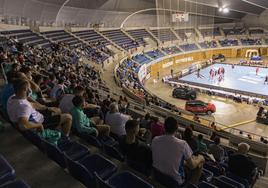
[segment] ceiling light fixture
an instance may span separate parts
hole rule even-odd
[[[222,12],[225,13],[229,13],[229,9],[227,8],[223,8]]]
[[[229,13],[230,9],[229,11],[229,8],[225,7],[220,7],[219,6],[218,11],[224,13]]]

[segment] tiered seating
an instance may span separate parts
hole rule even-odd
[[[157,38],[162,42],[171,41],[178,40],[176,36],[174,34],[170,29],[154,29],[156,30],[151,30],[151,31],[155,36]]]
[[[157,50],[153,50],[153,51],[146,52],[146,56],[147,55],[153,59],[157,59],[163,57],[164,55],[161,51]]]
[[[122,63],[126,69],[132,70],[133,71],[137,73],[139,71],[140,65],[136,63],[132,60],[131,59],[127,59],[122,62]],[[134,57],[133,59],[135,59]]]
[[[98,46],[99,48],[99,45],[102,45],[106,46],[110,44],[110,42],[102,36],[97,33],[96,31],[92,30],[83,30],[85,31],[81,31],[73,32],[73,34],[74,34],[80,38],[90,43],[97,44],[97,43],[99,44]]]
[[[175,29],[175,31],[179,36],[182,40],[186,40],[188,39],[187,35],[191,37],[189,38],[196,37],[196,34],[195,29],[191,28],[186,28],[188,29]]]
[[[193,43],[192,44],[188,44],[180,45],[180,48],[184,51],[191,51],[198,50],[199,49],[197,45]]]
[[[212,48],[216,48],[217,46],[217,42],[215,41],[204,41],[206,42],[202,42],[198,44],[202,47],[201,48],[205,49]]]
[[[146,42],[142,39],[146,38],[149,38],[155,41],[155,39],[150,35],[152,34],[148,33],[145,29],[136,29],[134,30],[128,30],[127,32],[141,45],[146,45]]]
[[[249,32],[250,35],[260,34],[264,34],[264,30],[262,29],[250,29]]]
[[[137,176],[130,172],[126,171],[112,177],[105,181],[96,173],[95,173],[97,180],[97,184],[99,188],[114,188],[112,187],[121,188],[125,188],[127,184],[128,186],[126,187],[131,188],[153,188],[153,186],[148,183]]]
[[[145,64],[151,62],[151,60],[147,57],[145,55],[139,54],[137,56],[136,54],[133,58],[133,60],[141,64]]]
[[[16,175],[15,176],[15,171],[2,155],[0,155],[0,185],[5,183],[9,181],[13,181],[15,179]]]
[[[15,180],[17,181],[10,182],[1,186],[0,184],[0,188],[30,188],[30,186],[22,180]]]
[[[233,28],[227,29],[228,28],[224,29],[223,30],[226,36],[229,35],[242,35],[246,34],[246,29],[244,28]]]
[[[164,48],[162,48],[162,52],[163,51],[168,54],[174,54],[182,52],[181,51],[178,47],[174,46],[170,47]]]
[[[65,43],[71,46],[79,45],[82,44],[82,41],[79,40],[65,31],[63,30],[55,30],[57,31],[52,31],[42,32],[41,34],[45,36],[55,42]]]
[[[136,48],[140,45],[138,43],[134,41],[126,35],[120,30],[110,30],[106,31],[102,31],[102,35],[103,34],[118,45],[124,49],[128,50],[129,49]]]
[[[219,40],[219,44],[220,43],[222,47],[234,46],[238,46],[238,40],[234,39],[226,39],[224,40]]]
[[[11,165],[8,162],[1,154],[0,157],[0,188],[29,188],[31,187],[24,182],[25,181],[19,180],[15,180],[16,176],[15,171]]]
[[[209,29],[199,29],[199,30],[203,36],[204,37],[210,37],[217,36],[221,36],[221,33],[219,28],[213,28]]]
[[[40,36],[37,34],[28,29],[24,30],[15,30],[5,31],[1,31],[0,34],[17,39],[20,42],[24,44],[26,44],[30,46],[34,46],[39,45],[43,47],[49,46],[50,41],[44,38],[45,37]]]
[[[261,45],[261,40],[259,39],[241,39],[241,41],[242,45],[246,45],[244,46],[251,45]]]

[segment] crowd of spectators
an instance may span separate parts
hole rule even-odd
[[[120,81],[120,83],[122,86],[127,88],[132,91],[135,95],[140,97],[143,98],[145,97],[145,94],[142,86],[138,79],[138,75],[137,74],[140,67],[140,64],[137,63],[132,60],[133,59],[128,58],[121,63],[117,69],[117,70],[116,74]]]
[[[203,165],[209,162],[216,167],[224,163],[227,171],[245,179],[250,185],[254,185],[258,171],[252,159],[248,157],[249,145],[242,143],[238,145],[238,152],[228,155],[220,144],[220,138],[216,136],[208,146],[202,134],[195,137],[193,133],[193,127],[186,127],[181,136],[178,130],[179,126],[177,120],[172,117],[167,117],[162,125],[157,117],[152,117],[148,114],[140,121],[134,120],[127,114],[128,102],[126,98],[120,97],[119,102],[107,95],[103,95],[99,91],[104,91],[105,84],[97,70],[91,65],[82,63],[79,59],[83,57],[84,49],[72,49],[63,44],[53,44],[50,51],[38,48],[24,46],[13,40],[4,39],[0,53],[0,61],[6,69],[6,73],[8,82],[2,90],[1,103],[8,118],[22,130],[44,131],[46,129],[59,129],[68,138],[72,129],[84,135],[112,135],[118,140],[121,151],[130,160],[142,163],[147,167],[152,167],[157,170],[172,177],[180,185],[188,183],[198,184],[201,176]],[[136,70],[139,65],[129,59],[119,65],[117,73],[122,85],[130,89],[137,95],[144,98],[148,97],[138,80]],[[163,104],[157,99],[151,98],[150,102],[174,111],[173,105]],[[211,161],[207,157],[210,153],[213,157]]]
[[[234,46],[238,46],[238,40],[234,39],[226,39],[224,40],[219,40],[219,44],[220,43],[222,47]]]
[[[206,49],[207,48],[216,48],[217,46],[217,42],[213,40],[214,41],[206,41],[202,43],[200,43],[201,47]]]
[[[245,39],[241,39],[241,41],[242,45],[261,45],[262,43],[261,39],[252,39],[249,38]]]

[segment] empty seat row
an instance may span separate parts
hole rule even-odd
[[[73,34],[74,34],[80,38],[84,40],[86,40],[92,43],[95,43],[99,41],[104,43],[107,44],[109,43],[106,39],[97,33],[96,31],[92,30],[85,30],[87,31],[83,31],[73,32]]]
[[[15,170],[14,169],[2,155],[0,155],[0,188],[30,188],[30,186],[23,181],[21,180],[15,180],[16,178]]]
[[[145,38],[149,38],[153,40],[154,41],[156,40],[150,35],[152,34],[148,33],[145,29],[136,29],[134,30],[128,30],[127,32],[140,43],[143,45],[146,44],[143,39]]]
[[[192,37],[195,37],[196,35],[195,29],[191,28],[187,28],[185,29],[175,29],[175,31],[179,36],[182,40],[185,40]]]
[[[196,46],[197,45],[193,43],[191,44],[186,44],[178,46],[182,49],[182,50],[187,52],[188,51],[192,51],[200,49]]]
[[[151,30],[151,31],[155,36],[157,38],[161,41],[166,42],[164,41],[169,41],[178,40],[176,36],[174,34],[170,29],[157,29],[155,30]]]
[[[138,47],[139,45],[138,43],[134,41],[125,34],[120,30],[111,30],[107,31],[102,31],[102,34],[109,38],[111,40],[124,49],[126,49],[126,50]]]
[[[18,41],[25,44],[32,46],[34,46],[38,45],[42,46],[50,42],[42,36],[39,35],[35,33],[28,29],[29,30],[18,30],[4,31],[0,32],[2,34],[6,36],[11,36],[17,38]]]
[[[204,37],[210,37],[217,36],[221,36],[221,33],[219,28],[213,28],[209,29],[199,29],[199,30],[203,36]]]

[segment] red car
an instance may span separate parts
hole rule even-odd
[[[198,100],[195,100],[191,101],[187,101],[185,107],[186,110],[194,113],[205,113],[209,115],[210,115],[215,112],[216,112],[216,108],[214,104],[210,103],[206,103],[202,101]]]

